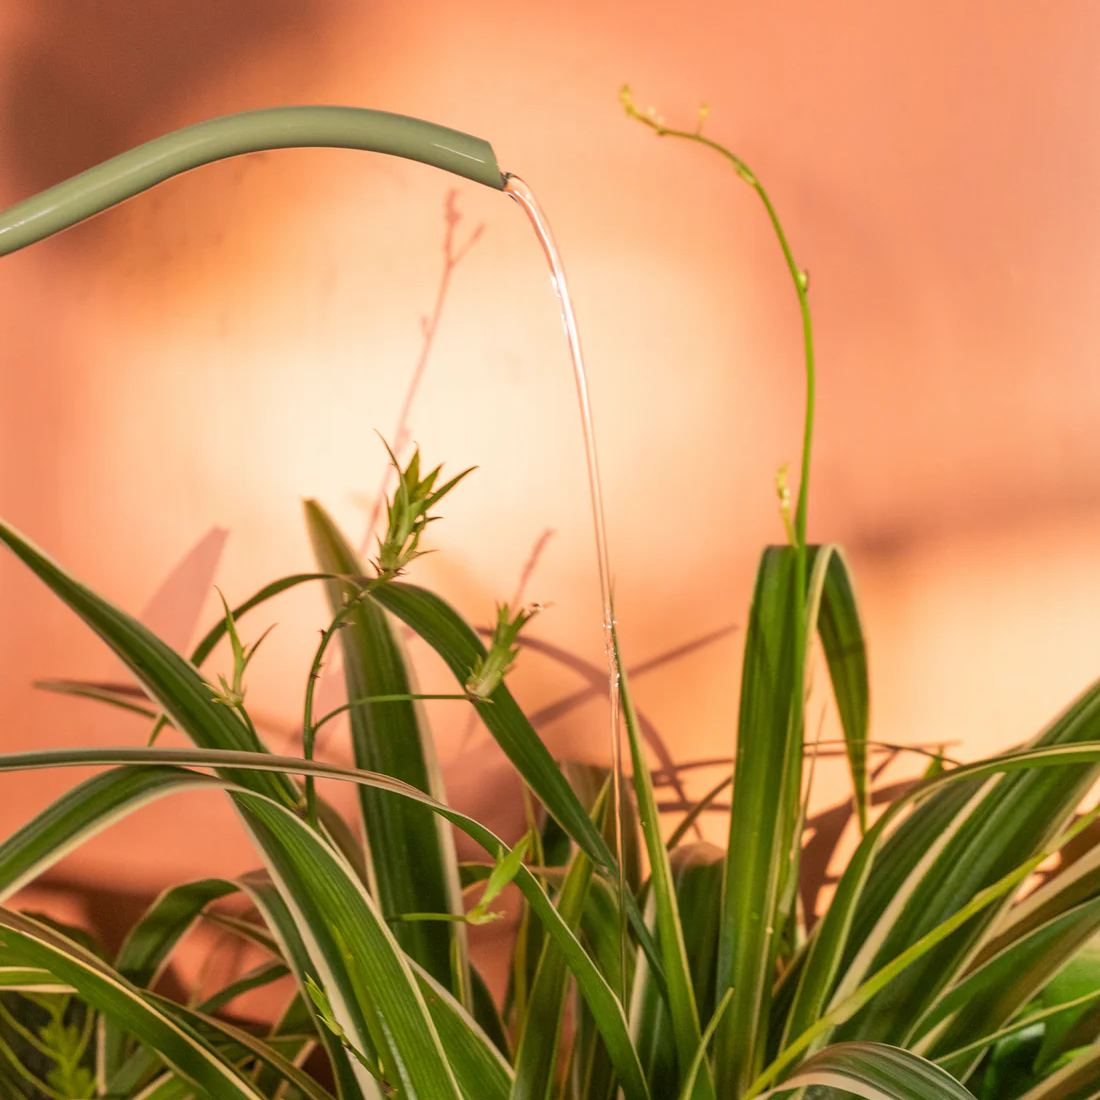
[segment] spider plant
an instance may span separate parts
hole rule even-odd
[[[616,642],[641,867],[620,870],[606,795],[598,783],[569,782],[512,695],[506,677],[526,612],[501,608],[489,645],[442,597],[404,579],[435,506],[459,481],[421,470],[418,452],[399,473],[374,565],[364,563],[320,504],[305,504],[318,569],[278,580],[230,608],[187,656],[85,586],[12,527],[0,524],[0,540],[128,665],[159,717],[192,740],[191,748],[129,747],[43,751],[0,755],[0,770],[96,765],[102,767],[0,845],[0,900],[5,900],[87,838],[150,800],[202,786],[226,793],[263,869],[238,880],[184,883],[160,897],[111,961],[63,929],[30,914],[0,907],[0,979],[25,1008],[43,995],[73,997],[76,1009],[52,1007],[69,1077],[38,1076],[44,1096],[93,1091],[98,1097],[482,1100],[740,1100],[799,1092],[818,1099],[855,1095],[876,1100],[954,1100],[971,1097],[1090,1098],[1100,1089],[1100,1001],[1092,943],[1100,925],[1100,847],[1082,801],[1100,773],[1100,682],[1091,686],[1027,746],[974,764],[941,765],[897,794],[872,821],[867,772],[869,696],[866,654],[853,585],[841,550],[807,542],[807,494],[815,383],[807,287],[764,188],[739,158],[698,131],[674,131],[624,100],[654,130],[715,148],[760,197],[778,235],[803,314],[808,388],[802,470],[794,516],[780,485],[789,542],[763,550],[747,621],[726,849],[682,842],[683,827],[665,840],[632,693]],[[540,812],[514,847],[447,803],[399,623],[432,647],[455,677],[454,705],[472,708],[513,764]],[[819,916],[799,903],[801,836],[806,819],[804,702],[808,651],[820,644],[845,738],[861,840]],[[244,619],[278,594],[303,583],[322,583],[331,611],[304,690],[302,758],[269,753],[246,705]],[[241,893],[254,914],[239,925],[271,960],[242,984],[291,974],[296,989],[276,1026],[257,1033],[220,1012],[238,985],[201,1004],[178,1004],[150,988],[183,931],[216,901]],[[495,1005],[469,954],[465,926],[493,919],[495,897],[511,881],[524,902],[504,1008]],[[328,650],[341,647],[354,765],[314,760],[316,733],[335,713],[315,715],[313,685]],[[318,777],[357,785],[357,821],[344,823],[315,791]],[[483,865],[459,867],[451,829],[462,830],[486,851]],[[216,681],[201,669],[223,638],[232,649],[233,673]],[[10,1042],[0,1072],[16,1097],[28,1082]],[[95,1047],[64,1031],[94,1021]],[[316,1045],[324,1072],[306,1072],[301,1059]],[[25,1044],[43,1033],[19,1020]]]
[[[487,695],[466,691],[473,669],[508,666],[516,621],[505,614],[489,647],[439,596],[377,570],[369,577],[326,512],[312,501],[306,511],[321,570],[269,584],[214,625],[188,661],[88,589],[7,526],[0,538],[123,656],[168,721],[195,740],[197,748],[48,750],[0,757],[3,770],[96,763],[114,767],[79,785],[0,847],[0,880],[5,898],[89,835],[154,797],[197,786],[219,786],[231,797],[266,869],[241,881],[188,883],[164,896],[111,964],[46,922],[7,910],[0,913],[8,985],[54,982],[100,1014],[96,1076],[100,1095],[260,1095],[280,1082],[326,1095],[296,1067],[279,1032],[324,1046],[338,1095],[604,1097],[755,1095],[806,1084],[886,1097],[967,1096],[937,1062],[978,1086],[1028,1051],[1035,1066],[1054,1067],[1071,1049],[1085,1050],[1047,1082],[1100,1071],[1091,970],[1079,956],[1100,922],[1100,850],[1090,846],[1017,905],[1009,905],[1041,863],[1073,839],[1080,847],[1093,815],[1074,816],[1100,760],[1093,733],[1099,688],[1091,688],[1032,745],[1007,756],[948,769],[909,788],[868,828],[822,918],[807,929],[793,890],[797,845],[776,860],[788,876],[770,894],[772,934],[761,962],[760,1007],[734,1030],[735,1045],[757,1034],[760,1066],[742,1087],[710,1046],[736,1002],[722,964],[723,934],[739,937],[729,883],[745,859],[742,836],[728,850],[664,842],[628,683],[623,692],[638,823],[650,873],[624,899],[631,932],[623,972],[617,868],[605,836],[603,799],[579,797],[528,724],[502,677]],[[240,642],[240,620],[279,591],[320,578],[334,615],[317,652],[340,643],[348,682],[352,741],[360,768],[270,755],[256,741],[242,690],[226,693],[197,670],[224,636],[242,669],[250,649]],[[517,855],[475,821],[447,807],[394,618],[411,626],[451,666],[460,705],[474,707],[548,813]],[[147,989],[174,938],[217,897],[244,891],[258,913],[254,935],[271,952],[271,973],[292,972],[300,987],[289,1010],[295,1021],[260,1039],[217,1017],[212,1006],[180,1007]],[[744,741],[774,739],[774,728],[756,725],[780,689],[787,605],[776,599],[788,548],[766,551],[750,615],[732,817],[744,783],[769,778]],[[464,923],[490,917],[486,904],[462,905],[464,878],[513,878],[532,914],[517,942],[508,1016],[502,1020],[467,954]],[[834,554],[810,547],[808,622],[820,633],[833,681],[865,699],[865,662],[850,588]],[[342,778],[359,784],[362,845],[296,776]],[[757,837],[796,836],[802,801],[781,798],[756,812]],[[464,830],[487,849],[486,866],[460,869],[444,820]],[[762,894],[780,870],[763,861],[739,883]],[[413,499],[432,490],[415,469],[401,471]],[[393,530],[410,527],[396,504]],[[303,729],[317,731],[307,703]],[[566,1005],[577,990],[572,1026]]]

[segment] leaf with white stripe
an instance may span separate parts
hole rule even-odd
[[[372,890],[385,914],[430,913],[463,914],[453,832],[425,807],[361,786],[358,799],[364,839],[373,871]],[[351,706],[348,714],[354,763],[362,769],[394,776],[444,802],[443,784],[431,736],[421,705],[412,700]],[[417,688],[400,639],[387,612],[372,600],[355,600],[339,633],[348,700],[416,694]],[[395,923],[392,931],[406,953],[461,998],[470,987],[466,928],[461,922],[419,921]],[[334,575],[359,576],[365,572],[354,550],[327,512],[314,500],[304,504],[308,532],[320,568]],[[335,617],[359,591],[357,583],[332,579],[325,584],[330,610]]]
[[[827,1005],[845,997],[873,970],[901,954],[926,926],[936,927],[983,888],[993,869],[1006,873],[1042,845],[1072,813],[1100,760],[1093,738],[1100,738],[1100,681],[1088,689],[1032,747],[958,767],[920,783],[892,803],[865,836],[844,871],[829,909],[814,930],[783,1040],[788,1042],[811,1027],[825,1013]],[[883,1015],[876,1028],[913,1027],[923,1011],[968,960],[967,947],[982,930],[989,929],[1004,905],[996,905],[942,945],[920,962],[881,1002],[876,998],[860,1019],[864,1027],[874,1024],[880,1007]],[[922,884],[934,889],[937,903],[901,936],[899,915],[912,912]],[[944,860],[972,851],[979,840],[990,846],[977,867],[951,869]],[[940,971],[915,988],[917,975],[927,975],[928,959],[939,959]],[[891,835],[889,831],[915,802],[920,805]],[[1010,795],[1019,795],[1022,800],[1015,818]],[[1023,824],[1032,830],[1026,841],[1019,838]]]
[[[155,1049],[174,1070],[212,1100],[263,1100],[253,1087],[206,1042],[190,1028],[174,1020],[144,994],[94,955],[44,924],[25,915],[0,908],[0,938],[34,965],[40,966],[73,987],[84,1001],[100,1012],[112,1018],[124,1029]]]
[[[389,1084],[410,1100],[459,1100],[460,1092],[425,1004],[405,957],[379,909],[352,868],[295,813],[265,797],[236,792],[233,797],[250,832],[257,841],[265,864],[293,917],[339,1022],[357,1049],[375,1050]]]
[[[920,1023],[919,1032],[924,1034],[936,1029],[934,1041],[921,1052],[940,1062],[942,1056],[1002,1027],[1039,992],[1100,929],[1100,899],[1093,899],[1056,917],[1030,932],[985,962],[950,989]],[[971,1051],[969,1060],[953,1059],[949,1069],[964,1080],[981,1056],[982,1050]]]
[[[493,1041],[471,1018],[463,1007],[446,988],[436,981],[422,968],[412,962],[412,968],[465,1100],[508,1100],[514,1074]]]
[[[767,1097],[787,1095],[799,1089],[813,1086],[829,1091],[814,1093],[823,1100],[839,1100],[854,1095],[865,1100],[974,1100],[973,1094],[937,1066],[907,1051],[881,1044],[853,1042],[832,1046],[804,1062],[794,1074],[779,1087],[757,1094],[755,1100],[763,1100]]]
[[[389,777],[367,773],[347,766],[260,753],[195,749],[131,748],[52,750],[0,755],[0,772],[67,766],[101,766],[106,764],[153,765],[175,764],[309,775],[366,784],[422,803],[465,832],[488,853],[508,852],[501,839],[474,819],[434,800],[420,791]],[[562,920],[542,886],[526,867],[521,866],[514,880],[534,912],[561,948],[579,989],[588,1004],[620,1078],[620,1084],[628,1100],[648,1100],[649,1092],[628,1029],[622,1005],[575,935]],[[189,776],[193,781],[219,782],[206,776]],[[235,797],[243,794],[222,781]],[[95,823],[84,823],[90,832]]]
[[[132,811],[166,794],[183,788],[194,789],[225,786],[222,781],[174,767],[149,766],[139,768],[119,769],[93,777],[67,792],[0,844],[0,901],[7,899],[83,842]]]

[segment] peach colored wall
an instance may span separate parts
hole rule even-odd
[[[540,4],[166,3],[9,0],[0,13],[0,202],[6,204],[160,132],[226,111],[291,102],[344,102],[418,115],[490,138],[504,167],[524,176],[544,202],[566,256],[590,361],[624,645],[634,664],[730,624],[742,624],[758,549],[781,536],[771,481],[778,464],[796,459],[802,398],[796,304],[760,208],[723,163],[699,149],[657,140],[623,117],[616,91],[625,79],[675,123],[709,101],[708,132],[739,150],[770,189],[810,278],[821,378],[811,535],[850,547],[870,631],[876,736],[890,741],[962,741],[969,756],[1025,738],[1099,672],[1100,384],[1094,335],[1100,188],[1100,8],[1091,2],[747,4]],[[392,435],[436,289],[449,178],[422,166],[342,152],[284,152],[208,167],[0,264],[0,512],[120,605],[139,612],[177,560],[214,525],[229,530],[217,582],[237,600],[271,577],[309,567],[298,499],[319,496],[352,531],[361,531],[384,464],[373,428]],[[513,589],[535,539],[555,529],[527,595],[555,604],[531,633],[599,661],[598,610],[583,462],[564,345],[535,239],[510,201],[471,184],[457,187],[462,232],[484,222],[486,233],[457,270],[410,425],[429,460],[481,468],[454,496],[417,575],[481,622]],[[143,724],[28,689],[35,676],[111,677],[119,672],[90,636],[8,558],[0,558],[0,694],[4,747],[139,741]],[[66,874],[147,889],[186,873],[243,870],[251,861],[218,800],[154,805],[66,862]],[[636,681],[642,704],[682,759],[731,752],[740,633]],[[249,625],[246,637],[279,620],[251,676],[250,700],[289,727],[322,612],[319,594],[301,591]],[[500,806],[508,775],[445,704],[431,711],[455,798],[468,807]],[[0,830],[9,831],[77,777],[49,772],[4,780]],[[538,708],[583,686],[575,676],[534,656],[515,675],[523,702]],[[561,754],[603,755],[598,701],[547,729]],[[840,799],[843,776],[829,772],[820,799]],[[426,661],[424,685],[445,682]]]

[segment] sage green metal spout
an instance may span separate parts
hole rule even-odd
[[[183,128],[132,149],[0,212],[0,257],[52,235],[185,171],[222,159],[253,152],[285,148],[330,147],[379,152],[425,163],[501,191],[505,182],[488,141],[415,118],[368,109],[334,106],[298,106],[261,109],[228,115]]]

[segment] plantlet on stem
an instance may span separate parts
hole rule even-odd
[[[227,633],[230,641],[233,661],[232,682],[229,682],[223,674],[218,675],[222,690],[213,692],[212,698],[216,702],[233,709],[240,711],[243,707],[245,691],[243,679],[247,667],[261,644],[274,628],[275,624],[270,625],[251,646],[246,646],[241,642],[235,623],[233,614],[221,590],[216,588],[224,609]]]
[[[385,537],[378,540],[378,554],[374,563],[380,579],[390,579],[401,574],[410,562],[426,552],[418,550],[419,540],[427,524],[440,517],[427,514],[432,507],[475,468],[468,468],[437,489],[433,489],[443,466],[438,466],[424,477],[420,478],[420,458],[419,447],[415,448],[409,463],[403,471],[389,444],[382,440],[398,476],[398,483],[388,509],[388,524]]]
[[[489,907],[514,879],[518,873],[531,842],[533,834],[529,833],[509,851],[501,850],[487,880],[480,899],[474,907],[464,914],[409,913],[397,918],[403,921],[442,921],[480,926],[500,919],[504,914],[498,911],[492,911]]]
[[[270,625],[251,646],[245,646],[240,640],[233,613],[220,589],[215,587],[223,606],[226,632],[230,641],[233,663],[231,683],[223,674],[217,674],[221,689],[211,688],[213,701],[237,712],[247,726],[252,730],[252,724],[244,708],[245,689],[243,682],[244,673],[260,645],[277,624]],[[150,747],[155,744],[160,734],[169,723],[167,716],[161,713],[155,721],[147,743]]]
[[[511,668],[520,651],[514,646],[520,631],[533,617],[544,609],[544,605],[533,603],[522,608],[513,616],[506,602],[497,606],[497,620],[490,646],[485,656],[478,658],[465,684],[466,692],[470,697],[480,700],[488,700]]]

